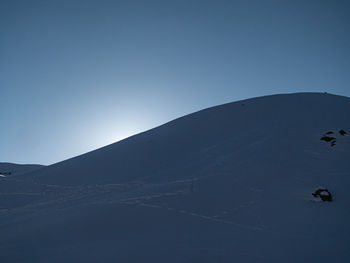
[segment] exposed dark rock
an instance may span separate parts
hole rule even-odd
[[[339,135],[340,134],[343,136],[347,134],[347,132],[346,131],[342,129],[342,130],[339,131]]]
[[[317,189],[314,193],[311,194],[315,197],[319,197],[323,200],[321,201],[333,201],[333,199],[331,193],[326,189],[321,188]]]
[[[333,134],[335,133],[332,131],[328,131],[326,134],[328,135]]]
[[[330,142],[336,140],[336,138],[328,136],[324,136],[319,139],[327,142]]]

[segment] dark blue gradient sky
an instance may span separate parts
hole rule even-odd
[[[153,127],[175,118],[210,106],[261,95],[307,91],[323,91],[350,96],[350,1],[293,0],[192,1],[188,0],[134,1],[87,1],[34,1],[1,0],[0,5],[0,90],[1,144],[0,161],[50,164],[92,150],[133,134]]]

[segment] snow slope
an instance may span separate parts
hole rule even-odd
[[[338,134],[340,130],[350,131],[350,98],[318,93],[299,93],[295,94],[267,96],[231,103],[203,110],[183,117],[156,128],[86,154],[22,175],[0,180],[0,262],[6,262],[319,262],[348,262],[350,255],[350,162],[350,136]],[[310,194],[320,187],[326,187],[334,196],[334,202],[321,202]],[[330,131],[336,141],[334,146],[319,139]]]
[[[0,174],[3,174],[8,175],[9,171],[11,174],[9,175],[17,175],[22,174],[36,170],[43,167],[42,165],[32,164],[19,164],[0,162]]]

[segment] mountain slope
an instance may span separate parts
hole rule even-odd
[[[0,163],[0,174],[7,175],[17,175],[26,173],[31,172],[43,167],[42,165],[32,164],[20,164],[6,163],[2,162],[4,163]]]
[[[178,176],[178,169],[197,169],[193,160],[193,156],[200,156],[203,163],[196,164],[201,168],[209,162],[203,158],[209,158],[211,163],[217,156],[215,149],[220,151],[219,155],[228,154],[236,154],[240,156],[255,147],[269,154],[274,154],[281,146],[289,146],[289,153],[294,150],[299,151],[300,147],[306,147],[319,138],[325,132],[331,129],[346,129],[348,124],[349,99],[338,96],[322,94],[293,94],[287,95],[268,96],[219,106],[204,110],[181,118],[154,129],[92,152],[54,165],[42,170],[33,176],[50,183],[65,184],[81,184],[123,182],[163,174],[159,176],[164,178],[164,169],[170,174],[173,168]],[[265,145],[263,148],[255,144]],[[239,158],[246,162],[247,158]]]
[[[0,190],[4,198],[0,202],[0,246],[2,262],[97,262],[331,262],[346,262],[350,256],[350,218],[348,189],[350,185],[350,136],[339,134],[339,130],[350,131],[350,98],[328,94],[301,93],[261,97],[214,107],[180,118],[154,129],[100,149],[24,175],[0,180]],[[327,187],[334,196],[334,202],[322,202],[312,197],[311,193],[320,187]],[[335,145],[319,139],[325,136],[334,137]]]

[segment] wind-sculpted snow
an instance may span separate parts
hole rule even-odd
[[[0,262],[273,262],[347,262],[350,257],[350,195],[350,135],[336,133],[341,130],[350,131],[350,98],[326,94],[302,93],[298,94],[267,96],[223,105],[188,115],[146,132],[78,157],[58,163],[24,175],[0,179]],[[324,202],[311,195],[319,187],[325,187],[332,193],[333,202]],[[333,147],[320,139],[329,131],[335,131],[336,143]]]

